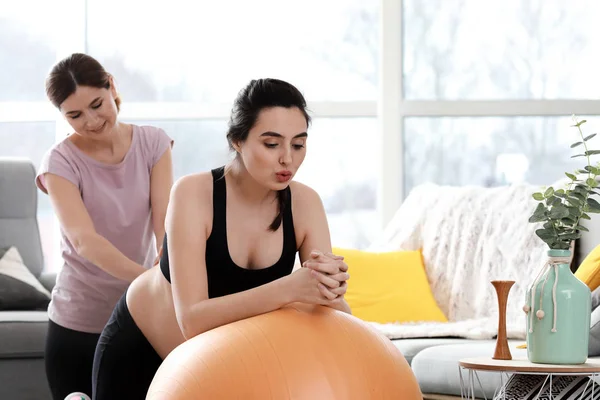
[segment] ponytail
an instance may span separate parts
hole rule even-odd
[[[272,231],[276,231],[281,225],[283,219],[283,215],[285,208],[289,201],[288,198],[288,188],[277,192],[278,205],[279,207],[278,214],[268,228]]]

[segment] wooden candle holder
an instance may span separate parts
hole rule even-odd
[[[498,328],[496,347],[493,359],[504,360],[511,360],[512,356],[509,349],[506,331],[506,315],[507,301],[510,290],[515,281],[495,280],[491,282],[495,289],[497,294],[499,311]]]

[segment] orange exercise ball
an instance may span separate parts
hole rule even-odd
[[[286,400],[376,400],[391,399],[412,400],[423,399],[420,389],[409,365],[401,353],[390,340],[356,317],[327,307],[294,304],[278,310],[219,327],[188,340],[172,351],[159,368],[148,391],[146,400],[192,400],[197,399]]]

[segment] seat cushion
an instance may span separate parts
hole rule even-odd
[[[395,339],[391,341],[402,353],[409,364],[410,364],[415,356],[421,351],[431,347],[450,344],[458,344],[471,342],[471,340],[458,338],[417,338],[413,339]]]
[[[52,399],[46,376],[45,365],[43,358],[34,358],[4,359],[0,358],[0,399],[6,400],[17,399],[44,400],[48,400]]]
[[[474,340],[469,343],[444,345],[422,350],[413,359],[411,365],[423,393],[459,396],[461,395],[459,368],[459,359],[475,357],[492,357],[495,352],[496,340]],[[500,374],[495,372],[488,372],[478,371],[478,375],[486,397],[492,398],[495,390],[500,384]],[[527,357],[526,349],[516,349],[517,345],[523,344],[523,341],[509,341],[511,355],[515,358]],[[477,380],[476,383],[476,394],[483,399]],[[466,382],[468,371],[463,369],[463,378]]]
[[[11,358],[36,358],[43,357],[47,330],[48,326],[47,312],[16,312],[4,311],[0,313],[0,359]]]

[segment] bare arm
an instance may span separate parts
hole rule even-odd
[[[302,226],[304,239],[301,244],[299,251],[300,261],[302,265],[306,260],[311,260],[311,253],[317,251],[326,254],[332,252],[332,248],[328,223],[324,207],[319,195],[312,189],[302,184],[296,184],[297,190],[296,191],[299,196],[293,196],[301,201],[293,202],[294,206],[298,203],[298,214],[303,222]],[[351,310],[343,296],[339,296],[330,306],[341,311],[351,314]]]
[[[115,247],[105,238],[98,234],[88,213],[77,187],[66,179],[50,173],[45,173],[46,186],[51,202],[61,224],[63,230],[77,253],[81,256],[113,276],[120,279],[131,282],[139,275],[145,271],[144,267],[134,262],[128,258]]]
[[[165,219],[171,188],[173,184],[173,174],[171,149],[169,147],[152,169],[150,179],[150,189],[152,213],[153,230],[155,235],[157,250],[162,246],[165,230]]]
[[[212,177],[207,174],[193,177],[185,177],[176,182],[171,193],[166,222],[171,279],[176,316],[181,330],[186,340],[213,328],[239,320],[275,310],[293,301],[286,287],[287,277],[272,282],[249,290],[221,297],[209,299],[208,294],[205,253],[209,227],[208,221],[212,221],[212,189]]]
[[[300,262],[303,263],[311,258],[310,253],[315,250],[324,253],[332,252],[332,248],[328,223],[324,207],[319,195],[312,189],[306,186],[302,186],[297,189],[299,195],[293,198],[300,197],[299,201],[293,203],[298,205],[300,218],[303,222],[303,228],[304,238],[299,249]]]

